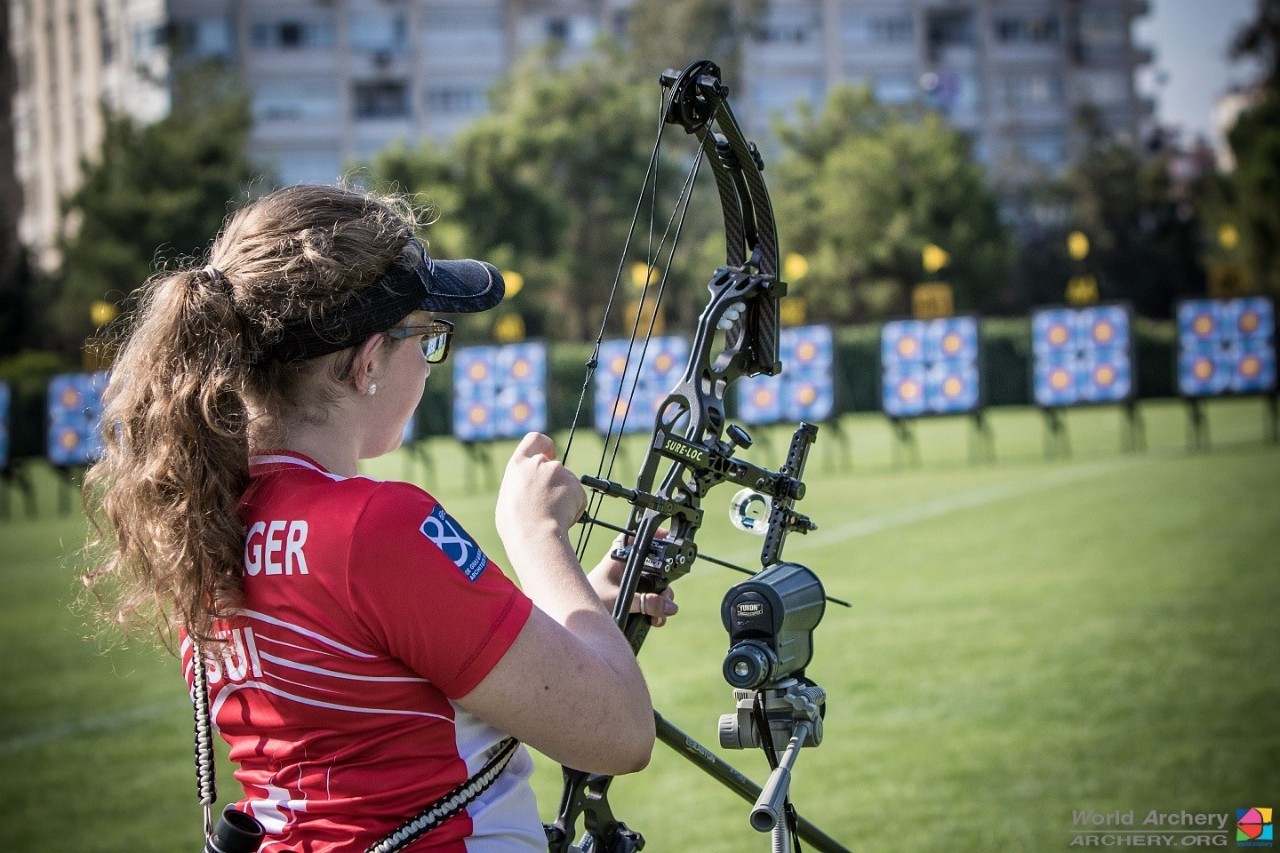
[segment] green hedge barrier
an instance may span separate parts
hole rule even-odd
[[[1031,405],[1031,351],[1029,318],[986,318],[980,322],[982,372],[986,406]],[[0,380],[9,381],[12,393],[11,424],[11,457],[45,456],[46,388],[51,375],[76,368],[53,354],[27,352],[0,362]],[[835,329],[835,354],[836,412],[876,412],[880,410],[879,323]],[[1175,397],[1175,328],[1172,322],[1135,318],[1132,330],[1135,343],[1135,374],[1140,398]],[[551,430],[568,429],[578,402],[592,345],[558,343],[550,348],[548,363],[548,413]],[[415,435],[449,435],[452,431],[452,368],[447,362],[427,381],[423,400],[416,413]],[[584,429],[592,428],[592,389],[588,388],[580,419]]]

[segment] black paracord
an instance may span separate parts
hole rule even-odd
[[[367,849],[365,853],[394,853],[400,851],[463,810],[493,784],[514,755],[519,743],[516,739],[509,737],[500,742],[496,753],[479,772],[436,801]]]
[[[193,680],[191,695],[194,712],[194,747],[198,797],[204,813],[204,833],[207,838],[212,827],[211,808],[217,798],[215,776],[215,757],[212,740],[212,728],[207,680],[204,658],[200,648],[193,643]]]

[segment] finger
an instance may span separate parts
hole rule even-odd
[[[531,457],[539,455],[552,460],[556,459],[556,451],[554,443],[550,437],[537,432],[529,432],[521,440],[515,451],[515,456]]]
[[[632,600],[631,612],[640,613],[649,617],[654,627],[659,627],[666,622],[667,618],[677,613],[679,609],[674,600],[674,594],[669,588],[660,594],[652,593],[637,593]]]
[[[669,587],[661,593],[659,604],[661,608],[661,615],[651,617],[651,622],[654,627],[661,627],[666,624],[668,617],[676,614],[679,609],[678,605],[674,602],[674,590]]]

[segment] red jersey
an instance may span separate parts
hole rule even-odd
[[[246,529],[243,612],[217,627],[227,643],[206,659],[213,721],[229,747],[247,797],[239,805],[262,822],[268,833],[262,852],[363,850],[482,768],[503,735],[451,701],[470,692],[504,655],[528,619],[532,604],[428,493],[410,484],[335,476],[298,454],[280,452],[251,459],[251,483],[240,506]],[[532,761],[522,746],[492,787],[461,814],[430,833],[410,849],[454,852],[546,850],[546,843],[530,785]],[[183,665],[188,684],[192,682],[192,647],[183,640]]]

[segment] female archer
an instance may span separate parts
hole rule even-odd
[[[88,475],[85,492],[103,552],[87,579],[122,622],[151,621],[167,636],[178,630],[187,682],[203,667],[213,721],[229,746],[246,797],[239,805],[266,827],[264,850],[336,851],[366,848],[477,775],[503,749],[512,757],[481,794],[410,848],[416,850],[546,850],[529,780],[533,764],[522,747],[511,753],[511,736],[567,766],[614,776],[645,767],[655,738],[651,702],[632,650],[609,614],[623,566],[609,556],[585,576],[566,535],[586,505],[583,490],[545,435],[528,434],[510,458],[497,500],[496,525],[518,588],[434,497],[413,485],[362,478],[357,462],[395,450],[432,369],[447,357],[454,327],[436,315],[490,310],[505,294],[499,271],[481,261],[432,259],[414,236],[416,215],[404,204],[345,189],[303,185],[274,192],[234,213],[212,246],[207,265],[155,277],[146,284],[107,389],[104,456]],[[632,604],[660,624],[676,610],[669,598],[648,594]]]

